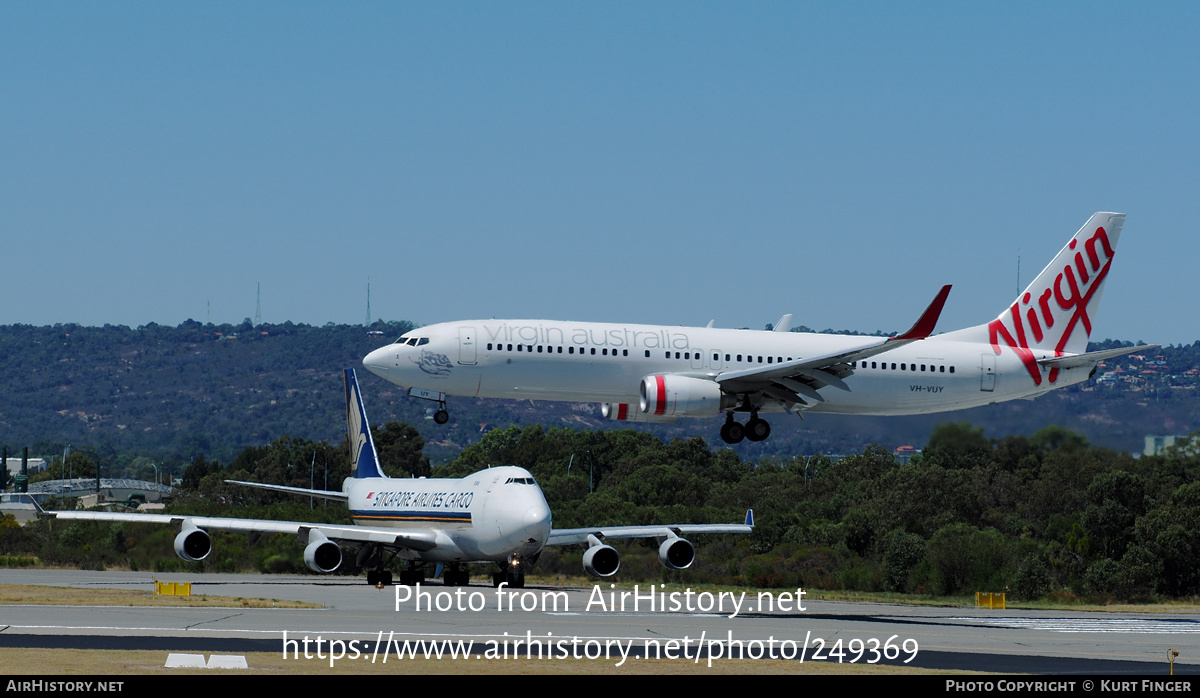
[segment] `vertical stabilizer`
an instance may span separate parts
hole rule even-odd
[[[354,370],[345,368],[344,373],[346,396],[348,442],[350,446],[351,470],[354,478],[386,477],[380,469],[376,450]]]
[[[1011,350],[1020,357],[1035,385],[1056,382],[1059,369],[1039,367],[1038,359],[1086,352],[1093,322],[1125,219],[1122,213],[1101,212],[1093,215],[1015,301],[994,320],[984,326],[951,334],[968,335],[983,334],[997,356]]]

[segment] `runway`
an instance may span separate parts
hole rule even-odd
[[[0,606],[0,646],[227,652],[283,651],[285,636],[296,650],[323,654],[354,649],[361,656],[435,646],[486,658],[489,652],[562,652],[602,661],[643,655],[705,664],[738,652],[753,658],[772,656],[795,660],[894,664],[961,671],[1049,674],[1166,674],[1168,649],[1179,650],[1175,674],[1200,674],[1200,614],[1133,614],[923,607],[799,599],[795,589],[725,594],[652,594],[650,588],[606,584],[567,590],[548,587],[497,591],[489,586],[444,589],[437,581],[421,588],[420,609],[413,588],[374,589],[361,579],[341,577],[157,574],[161,581],[191,581],[193,595],[230,597],[229,606],[198,608],[62,606]],[[74,589],[98,588],[153,589],[153,573],[26,570],[0,570],[0,584],[39,584]],[[241,609],[233,599],[240,597],[287,599],[322,605],[316,609]]]

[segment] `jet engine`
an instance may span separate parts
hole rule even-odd
[[[656,374],[644,377],[640,385],[640,409],[643,413],[657,417],[667,416],[676,417],[701,417],[716,416],[723,410],[737,407],[737,396],[724,393],[716,382],[707,379],[673,374]]]
[[[641,411],[638,406],[625,403],[601,403],[601,409],[602,415],[609,420],[637,422],[653,422],[668,423],[677,421],[676,416],[658,416]]]
[[[662,565],[670,569],[680,570],[690,567],[695,558],[695,548],[688,540],[675,536],[670,536],[659,545],[659,558]]]
[[[180,533],[176,537],[174,541],[174,548],[177,555],[181,558],[188,561],[199,561],[205,559],[211,551],[212,545],[210,536],[204,531],[200,529],[189,519],[185,519],[182,524]]]
[[[312,570],[319,573],[328,573],[334,571],[340,566],[342,559],[341,548],[317,529],[309,529],[309,542],[304,551],[304,563]]]
[[[616,549],[599,541],[595,536],[589,535],[588,539],[590,546],[583,556],[583,564],[585,571],[594,576],[607,577],[611,576],[619,570],[620,564],[620,555]]]

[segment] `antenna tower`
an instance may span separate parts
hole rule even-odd
[[[366,317],[366,321],[365,326],[369,327],[371,324],[370,295],[370,279],[368,276],[367,285],[367,298]]]
[[[261,282],[258,282],[257,288],[258,288],[257,294],[255,318],[254,321],[254,325],[256,326],[261,324]]]

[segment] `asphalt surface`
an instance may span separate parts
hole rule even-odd
[[[289,651],[327,654],[357,650],[360,660],[379,652],[397,652],[407,643],[450,641],[475,656],[514,652],[620,660],[620,653],[706,663],[742,652],[753,658],[772,655],[795,660],[896,664],[949,670],[1054,675],[1165,675],[1168,649],[1177,649],[1176,675],[1200,675],[1200,612],[1179,614],[1101,613],[927,607],[804,600],[798,604],[796,593],[758,597],[759,590],[723,597],[682,593],[650,597],[648,588],[612,587],[607,583],[567,590],[548,587],[501,591],[479,583],[467,588],[445,588],[435,581],[420,588],[421,608],[416,607],[416,589],[369,587],[362,578],[246,575],[157,575],[161,581],[190,581],[194,595],[231,597],[230,605],[201,608],[57,606],[0,606],[0,647],[87,649],[156,649],[186,652],[281,652],[290,640]],[[62,587],[65,599],[76,589],[119,588],[152,591],[154,573],[23,570],[0,570],[0,584],[36,584]],[[316,609],[242,608],[234,598],[290,599],[322,605]]]

